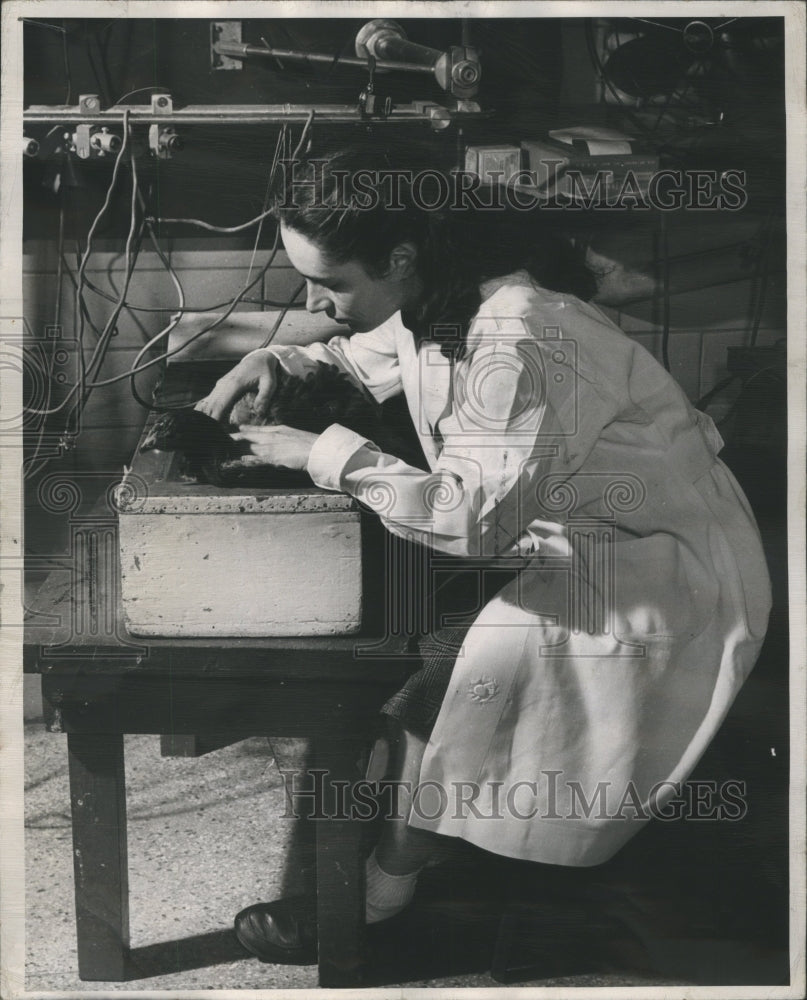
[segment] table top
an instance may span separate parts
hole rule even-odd
[[[407,638],[401,635],[385,637],[378,629],[350,635],[223,638],[143,638],[125,632],[119,592],[117,564],[105,578],[115,581],[114,593],[97,594],[75,567],[54,570],[46,579],[27,609],[24,633],[24,669],[29,672],[123,673],[133,670],[212,674],[255,674],[288,672],[295,677],[333,677],[377,678],[379,672],[388,677],[411,671],[415,656],[406,656]]]

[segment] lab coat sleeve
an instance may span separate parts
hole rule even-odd
[[[357,385],[366,387],[377,401],[381,402],[401,392],[402,387],[395,335],[393,325],[389,322],[374,330],[364,333],[356,333],[350,337],[336,336],[326,342],[316,342],[305,346],[285,345],[262,349],[274,355],[283,369],[293,376],[302,377],[316,368],[317,361],[334,365],[347,374]]]
[[[530,523],[540,515],[535,485],[542,473],[566,454],[559,414],[564,403],[547,376],[544,354],[550,347],[538,340],[509,340],[499,337],[480,345],[469,358],[458,365],[454,378],[454,400],[450,414],[439,423],[443,444],[435,469],[428,474],[380,451],[373,443],[337,424],[320,435],[311,452],[307,470],[316,484],[324,488],[346,491],[377,513],[392,533],[409,536],[440,551],[456,555],[496,555],[511,551]]]

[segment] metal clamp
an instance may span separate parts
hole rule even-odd
[[[85,114],[96,114],[102,109],[100,97],[96,94],[79,95],[78,101],[78,105],[80,113]]]
[[[172,98],[169,94],[162,93],[151,95],[151,109],[153,114],[158,115],[171,115],[173,112],[173,103]]]
[[[101,127],[85,124],[79,124],[74,134],[66,136],[72,149],[80,159],[88,159],[117,153],[121,149],[122,139],[117,134],[110,132],[107,127]]]

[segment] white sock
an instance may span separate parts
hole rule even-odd
[[[368,924],[376,923],[394,916],[403,910],[410,902],[415,892],[419,872],[397,876],[386,873],[378,864],[374,850],[366,861],[366,920]]]

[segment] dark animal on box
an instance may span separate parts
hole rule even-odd
[[[231,410],[229,426],[220,423],[190,406],[164,414],[155,421],[141,443],[140,451],[159,450],[179,453],[183,472],[198,481],[224,487],[244,486],[303,485],[311,482],[305,473],[272,466],[248,453],[249,443],[234,441],[230,435],[240,425],[284,425],[319,434],[336,422],[373,441],[383,451],[420,467],[424,465],[423,454],[408,416],[390,420],[377,402],[334,366],[319,362],[316,369],[303,378],[294,377],[279,368],[277,385],[265,417],[254,411],[255,393],[247,393]]]

